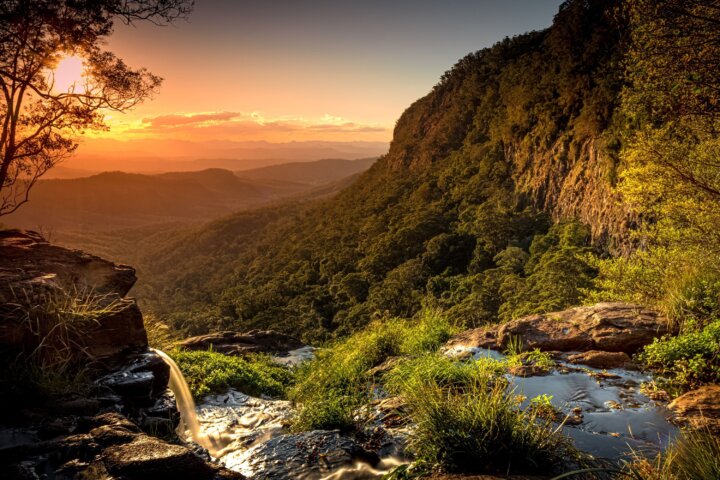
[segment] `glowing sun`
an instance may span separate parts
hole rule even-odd
[[[74,55],[63,57],[60,61],[52,73],[51,81],[54,81],[53,90],[57,92],[67,92],[72,91],[83,85],[84,81],[84,60],[80,57]]]

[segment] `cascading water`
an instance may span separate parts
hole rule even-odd
[[[197,409],[188,385],[180,369],[171,357],[159,350],[154,350],[170,367],[169,387],[173,391],[181,418],[178,434],[181,438],[191,440],[205,448],[220,463],[251,478],[257,473],[253,468],[253,463],[258,461],[258,454],[253,447],[260,447],[266,442],[288,433],[284,428],[291,410],[289,401],[254,398],[231,389],[225,393],[206,397]],[[304,466],[290,472],[290,478],[302,478],[306,480],[340,480],[362,478],[379,478],[401,462],[391,456],[376,464],[372,465],[363,462],[341,465],[329,470],[325,468],[305,474]],[[291,463],[292,457],[271,458],[272,463],[287,461]],[[294,354],[301,360],[307,357],[306,348]],[[273,450],[272,455],[282,455],[279,451]]]
[[[180,413],[181,421],[179,428],[182,434],[189,430],[192,440],[207,449],[212,456],[217,456],[223,447],[221,440],[219,435],[211,435],[204,431],[201,426],[196,413],[196,406],[188,385],[180,369],[173,359],[160,350],[154,349],[155,352],[163,359],[170,369],[170,379],[169,386],[175,396],[177,407]]]

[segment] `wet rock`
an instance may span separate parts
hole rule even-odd
[[[488,349],[498,349],[497,333],[498,325],[493,326],[482,327],[464,331],[454,336],[447,342],[446,347],[450,348],[458,346]]]
[[[169,368],[159,355],[151,351],[128,358],[125,364],[112,373],[100,379],[99,384],[110,389],[125,400],[136,406],[145,407],[151,407],[159,397],[163,395],[166,391],[169,380]]]
[[[523,377],[542,376],[550,374],[550,369],[537,366],[538,365],[515,365],[517,366],[512,366],[508,369],[508,373],[517,377]]]
[[[305,346],[301,341],[294,337],[278,332],[270,330],[252,330],[245,333],[227,331],[198,336],[189,338],[180,343],[181,347],[190,350],[206,350],[212,347],[214,351],[229,355],[241,355],[249,353],[267,353],[288,352]]]
[[[603,369],[626,368],[632,361],[629,355],[624,352],[611,352],[594,350],[570,355],[566,358],[569,363],[585,365],[594,368]]]
[[[395,367],[402,361],[402,357],[389,357],[382,363],[370,369],[365,373],[369,378],[380,377],[384,374],[390,371]]]
[[[539,348],[544,351],[556,350],[561,352],[600,350],[608,352],[621,352],[631,355],[657,338],[669,332],[666,321],[656,312],[636,305],[624,303],[600,303],[592,306],[572,308],[564,311],[545,314],[538,314],[514,320],[499,326],[487,327],[464,332],[452,338],[445,347],[452,348],[459,346],[489,348],[502,350],[515,338],[520,338],[525,349]]]
[[[102,452],[102,461],[109,473],[116,476],[135,479],[176,478],[187,478],[208,479],[213,478],[215,470],[202,459],[183,446],[169,444],[158,439],[141,434],[129,443],[109,447]]]
[[[141,428],[147,433],[164,437],[173,435],[179,425],[180,419],[180,414],[177,408],[174,395],[168,388],[165,393],[156,400],[154,405],[148,408],[141,409],[139,415]]]
[[[376,400],[373,404],[375,415],[375,421],[385,427],[391,428],[403,425],[407,422],[407,416],[408,412],[407,403],[401,396],[394,396]]]
[[[708,385],[686,393],[679,397],[669,404],[668,408],[676,414],[676,420],[680,423],[685,424],[697,429],[705,429],[716,435],[720,433],[720,385]]]
[[[223,459],[226,465],[235,465],[234,469],[241,469],[242,473],[252,478],[272,480],[283,480],[297,478],[314,478],[331,472],[343,466],[349,466],[358,461],[364,461],[368,463],[376,463],[380,460],[373,454],[367,452],[351,438],[343,436],[338,431],[312,431],[302,433],[281,435],[244,451],[234,452]]]

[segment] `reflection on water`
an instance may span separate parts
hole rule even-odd
[[[656,452],[664,448],[677,433],[677,428],[669,422],[670,414],[664,406],[658,404],[640,392],[641,383],[651,381],[650,376],[637,372],[620,369],[613,369],[606,372],[596,369],[560,363],[558,370],[544,376],[520,377],[508,375],[511,391],[524,397],[522,406],[527,407],[532,398],[545,394],[552,396],[552,404],[561,412],[568,416],[573,410],[581,412],[582,422],[577,425],[563,425],[564,433],[572,438],[578,448],[599,458],[618,459],[625,457],[631,450],[650,452]],[[497,351],[478,348],[455,347],[445,353],[454,357],[462,357],[464,349],[473,359],[486,358],[501,360],[506,357]]]

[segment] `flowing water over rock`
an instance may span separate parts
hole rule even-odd
[[[370,453],[355,440],[336,431],[289,432],[286,427],[292,411],[289,401],[253,397],[234,390],[218,395],[207,396],[196,406],[181,372],[173,360],[163,353],[157,352],[171,368],[170,386],[175,394],[182,419],[179,433],[182,438],[200,444],[221,464],[250,478],[277,479],[298,478],[310,480],[365,478],[378,478],[401,462],[396,457],[401,450],[408,429],[382,428],[384,437]],[[512,392],[523,397],[522,406],[527,407],[532,399],[541,395],[551,395],[553,406],[561,413],[559,420],[566,435],[572,438],[578,448],[599,458],[619,460],[631,451],[656,452],[664,449],[678,430],[669,421],[670,414],[665,407],[654,402],[640,391],[641,384],[650,380],[649,376],[638,372],[620,369],[605,371],[558,362],[557,368],[547,375],[522,377],[508,375]],[[503,359],[505,355],[493,350],[477,348],[455,347],[445,352],[454,357]],[[313,356],[312,347],[302,347],[276,359],[292,367]]]
[[[250,396],[232,389],[223,394],[206,396],[197,407],[180,369],[170,357],[158,351],[159,355],[169,364],[171,372],[170,387],[175,394],[182,421],[177,431],[182,439],[194,442],[207,449],[210,455],[223,465],[250,478],[322,480],[359,479],[379,478],[400,463],[392,457],[381,459],[376,455],[367,451],[353,439],[334,431],[314,431],[292,434],[285,427],[292,412],[290,402]],[[303,347],[276,358],[280,362],[293,367],[312,357],[313,347]]]

